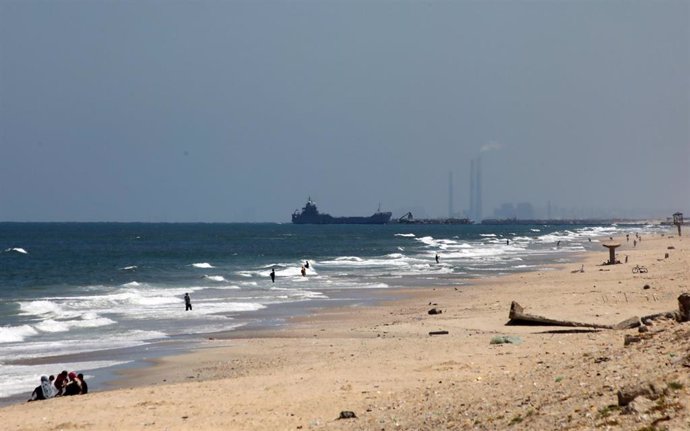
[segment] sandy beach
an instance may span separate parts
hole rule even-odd
[[[383,430],[494,429],[689,429],[690,357],[690,324],[664,318],[654,320],[640,333],[638,328],[619,330],[596,330],[548,326],[506,326],[511,301],[518,301],[527,312],[556,319],[612,325],[631,317],[678,310],[678,295],[689,290],[690,241],[669,229],[665,236],[646,237],[636,246],[620,237],[619,259],[628,256],[628,264],[601,266],[608,256],[607,249],[582,255],[579,263],[547,267],[533,272],[485,278],[471,285],[390,292],[392,300],[368,307],[327,308],[297,319],[277,330],[237,331],[207,340],[201,348],[187,354],[163,358],[151,367],[126,371],[118,388],[79,396],[10,406],[0,409],[2,428],[8,430],[188,430],[258,430],[341,429]],[[630,387],[640,393],[630,404],[621,407],[617,393]],[[494,336],[512,336],[516,343],[490,344]],[[648,273],[632,274],[633,265],[646,265]],[[342,411],[353,411],[357,418],[337,419]],[[623,345],[626,335],[640,337],[628,345]],[[431,308],[442,310],[441,314],[429,315]],[[444,335],[428,335],[433,331],[449,331]]]

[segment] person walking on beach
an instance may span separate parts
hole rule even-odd
[[[185,305],[185,311],[188,311],[192,310],[191,298],[190,297],[188,293],[185,293],[184,297]]]
[[[274,268],[272,268],[270,273],[270,277],[273,284],[275,281],[275,272]]]
[[[438,265],[440,259],[438,253],[436,253],[435,256],[435,260]]]

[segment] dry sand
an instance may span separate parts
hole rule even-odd
[[[635,248],[623,238],[620,255],[629,255],[629,264],[599,266],[607,257],[607,251],[582,255],[582,262],[536,272],[484,279],[476,285],[407,291],[404,298],[369,307],[330,308],[296,320],[281,330],[232,333],[228,339],[207,340],[205,347],[191,353],[162,359],[152,367],[127,372],[120,389],[0,408],[2,430],[110,429],[115,430],[239,430],[356,429],[360,430],[517,429],[690,429],[688,406],[690,353],[690,324],[661,319],[653,322],[647,333],[639,334],[637,329],[550,333],[569,328],[536,326],[505,326],[511,301],[517,300],[528,312],[554,318],[608,324],[631,317],[678,309],[677,297],[689,289],[690,239],[677,237],[670,230],[666,237],[647,237]],[[654,383],[655,392],[637,398],[628,408],[618,407],[617,390],[641,384]],[[496,335],[520,336],[521,344],[489,344]],[[624,335],[642,335],[641,341],[624,347]],[[650,272],[634,275],[630,270],[636,264],[646,265]],[[336,420],[343,410],[353,411],[358,418]],[[436,316],[426,313],[434,305],[444,312]],[[448,330],[448,335],[429,336],[435,330]]]

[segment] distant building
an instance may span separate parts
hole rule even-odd
[[[527,202],[521,202],[516,205],[512,203],[502,203],[500,207],[494,210],[494,217],[501,219],[520,219],[522,220],[535,218],[535,213],[533,205]]]
[[[516,219],[534,219],[535,217],[534,209],[531,203],[525,202],[516,204]]]
[[[516,212],[513,203],[502,203],[500,207],[494,210],[494,217],[501,219],[509,219],[516,218]]]

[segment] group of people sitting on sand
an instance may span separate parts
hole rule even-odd
[[[43,400],[61,396],[67,396],[84,394],[88,394],[88,386],[82,373],[77,374],[73,371],[68,373],[65,369],[56,377],[52,375],[48,377],[42,375],[40,385],[35,388],[29,401]]]

